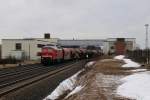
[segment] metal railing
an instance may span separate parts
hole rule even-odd
[[[129,51],[128,50],[126,54],[128,58],[134,59],[136,61],[141,63],[150,64],[150,49],[146,49],[144,50],[139,50]]]

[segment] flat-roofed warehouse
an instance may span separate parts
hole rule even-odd
[[[101,39],[84,39],[86,40],[82,39],[84,40],[58,40],[58,42],[61,46],[66,47],[76,47],[74,48],[79,47],[85,47],[85,48],[89,46],[93,46],[101,48],[105,45],[104,44],[105,40]]]
[[[116,54],[118,54],[118,50],[122,50],[122,53],[119,54],[126,54],[124,53],[128,50],[135,50],[136,48],[136,38],[108,38],[106,39],[90,39],[86,40],[88,39],[83,40],[85,39],[81,40],[58,40],[58,43],[64,47],[85,47],[85,48],[89,46],[94,46],[100,48],[103,52],[105,54],[111,53]],[[120,45],[123,44],[118,41],[121,40],[123,40],[123,43],[125,45]],[[124,46],[124,48],[121,47]]]
[[[19,59],[33,60],[37,60],[41,58],[38,55],[38,54],[41,50],[41,48],[44,44],[45,45],[53,43],[57,43],[58,42],[58,38],[50,38],[50,34],[46,34],[45,33],[44,38],[32,38],[28,39],[30,38],[26,39],[2,39],[2,58],[4,59],[10,57],[16,58]]]

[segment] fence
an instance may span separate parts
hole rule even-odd
[[[145,63],[150,64],[150,49],[146,49],[148,50],[141,50],[127,51],[126,55],[127,53],[128,58],[134,59],[136,61],[141,63]]]
[[[21,60],[18,60],[14,58],[9,57],[9,58],[4,59],[0,59],[0,64],[18,64],[16,63],[21,62]]]

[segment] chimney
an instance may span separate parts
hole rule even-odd
[[[44,39],[50,39],[50,33],[45,33],[44,35]]]

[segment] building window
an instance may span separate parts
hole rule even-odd
[[[117,41],[124,42],[125,40],[125,38],[117,38]]]
[[[110,49],[114,49],[114,46],[111,46]]]
[[[16,50],[21,50],[22,48],[22,47],[21,43],[16,43]]]
[[[37,56],[41,56],[41,52],[37,52]]]
[[[41,48],[46,45],[43,44],[37,44],[38,49],[39,48]]]

